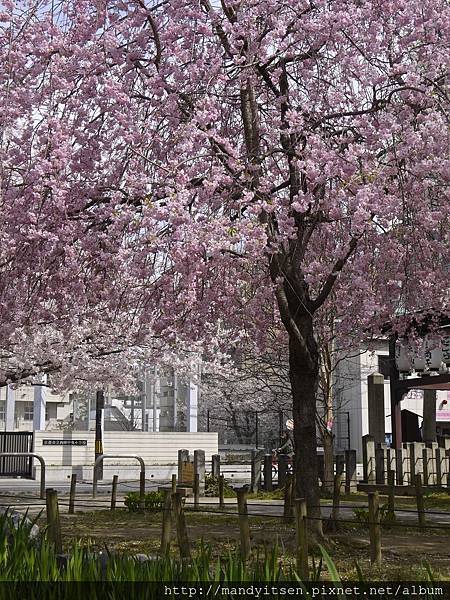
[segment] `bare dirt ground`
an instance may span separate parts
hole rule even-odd
[[[335,534],[329,535],[323,540],[323,544],[335,562],[341,575],[348,579],[357,579],[357,565],[366,577],[388,580],[407,579],[414,580],[426,578],[428,564],[436,579],[450,579],[450,531],[433,530],[423,531],[413,528],[398,528],[382,529],[383,567],[378,569],[370,565],[369,554],[369,541],[367,529],[361,526],[347,527]],[[162,518],[160,513],[131,513],[123,509],[113,511],[79,512],[74,515],[61,514],[62,529],[64,542],[68,545],[74,540],[89,541],[99,548],[107,548],[112,551],[154,554],[158,552],[160,540]],[[239,533],[237,517],[228,515],[216,515],[209,513],[194,513],[187,511],[186,518],[190,539],[193,546],[202,539],[209,544],[215,557],[227,555],[238,547]],[[284,524],[281,519],[267,519],[260,517],[251,517],[250,521],[253,551],[261,554],[277,545],[280,558],[284,564],[294,563],[295,533],[292,523]],[[175,530],[172,534],[172,553],[177,557],[178,551]],[[311,549],[317,564],[321,551],[316,543]]]

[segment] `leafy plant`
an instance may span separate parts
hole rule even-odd
[[[211,474],[205,474],[205,495],[211,497],[219,497],[219,478],[215,477]],[[236,496],[235,492],[227,480],[224,479],[224,497],[231,498]]]
[[[153,491],[145,494],[144,501],[144,506],[145,510],[152,511],[162,510],[164,500],[164,496],[161,492]],[[131,492],[126,495],[124,502],[125,506],[131,511],[136,511],[140,509],[140,496],[138,492]]]
[[[379,507],[380,521],[381,524],[386,524],[393,523],[396,519],[395,512],[390,508],[388,504],[384,504]],[[358,521],[365,524],[369,523],[369,513],[368,509],[363,507],[359,508],[354,508],[353,512]]]

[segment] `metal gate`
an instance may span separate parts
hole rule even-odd
[[[33,452],[33,432],[0,432],[0,452],[8,453],[9,452]],[[0,476],[19,477],[32,478],[32,457],[0,457]]]

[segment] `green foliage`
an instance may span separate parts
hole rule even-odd
[[[205,474],[205,495],[211,497],[219,497],[219,478],[215,477],[211,474]],[[224,479],[224,497],[229,498],[236,497],[236,493],[230,485],[228,481]]]
[[[145,510],[152,511],[157,511],[162,509],[164,500],[164,496],[163,493],[156,491],[145,494]],[[131,492],[126,495],[124,502],[125,506],[131,511],[135,511],[139,510],[140,506],[140,496],[138,492]]]

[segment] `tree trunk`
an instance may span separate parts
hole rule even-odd
[[[319,377],[319,357],[316,343],[313,336],[312,319],[305,318],[300,322],[301,331],[307,344],[313,363],[313,369],[306,361],[299,343],[295,337],[290,334],[289,345],[290,378],[293,400],[296,488],[296,497],[306,499],[308,515],[312,520],[308,521],[310,530],[322,538],[322,529],[318,472],[316,428],[316,395]]]
[[[324,479],[322,489],[329,493],[333,493],[334,465],[334,460],[333,437],[332,433],[325,429],[322,433],[322,437],[324,450]]]

